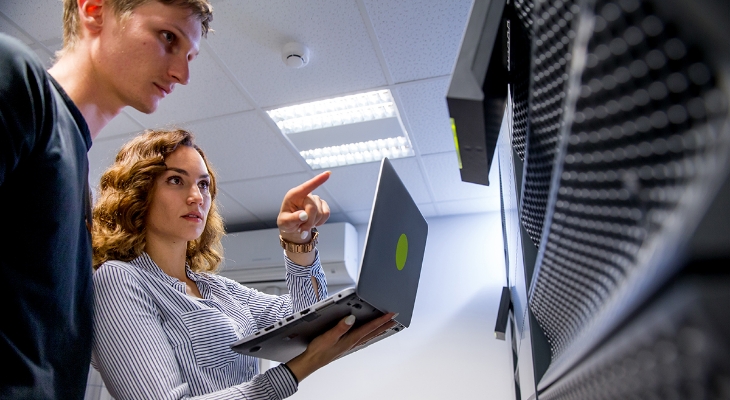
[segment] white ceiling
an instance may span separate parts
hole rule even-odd
[[[191,64],[191,84],[179,87],[162,102],[157,112],[148,116],[128,107],[97,137],[89,154],[92,185],[110,163],[119,147],[142,129],[175,124],[192,130],[219,174],[221,210],[230,231],[275,227],[275,220],[283,195],[288,189],[316,175],[263,111],[272,107],[383,88],[391,89],[417,156],[392,162],[426,218],[500,210],[496,168],[492,168],[489,187],[461,182],[445,96],[473,0],[212,0],[214,11],[213,30],[201,44],[201,55]],[[61,0],[1,0],[0,5],[0,31],[22,39],[49,65],[53,53],[61,47]],[[333,168],[330,180],[316,192],[331,205],[331,221],[345,221],[355,224],[367,223],[375,187],[379,163],[372,163]],[[302,69],[289,69],[281,60],[282,45],[294,40],[304,43],[311,51],[311,62]]]

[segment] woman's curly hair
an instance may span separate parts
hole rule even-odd
[[[215,199],[217,194],[216,177],[203,152],[194,142],[194,136],[189,132],[182,129],[159,130],[147,130],[123,146],[117,155],[114,164],[105,171],[101,178],[98,199],[93,210],[92,244],[93,248],[93,268],[96,269],[108,260],[129,261],[141,255],[144,250],[146,242],[146,218],[155,181],[167,168],[164,160],[180,146],[188,146],[194,148],[201,156],[210,174],[210,183],[211,205],[203,233],[197,240],[187,242],[186,262],[194,272],[216,272],[224,255],[221,239],[225,232],[222,218],[218,212]]]

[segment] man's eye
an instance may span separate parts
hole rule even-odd
[[[175,37],[176,36],[172,33],[168,31],[163,31],[165,32],[162,32],[163,37],[168,43],[172,43],[174,41]]]

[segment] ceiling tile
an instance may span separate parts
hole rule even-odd
[[[3,0],[0,4],[0,11],[12,20],[36,39],[42,42],[49,39],[57,38],[62,36],[62,24],[63,2],[56,0]]]
[[[368,224],[370,218],[371,212],[371,208],[369,208],[365,210],[347,212],[352,224],[359,225]],[[420,204],[416,204],[423,217],[427,219],[431,217],[436,217],[440,215],[436,210],[432,203],[422,203]]]
[[[0,32],[14,37],[21,41],[27,45],[35,43],[33,39],[19,31],[0,14]],[[0,12],[5,12],[5,4],[0,7]]]
[[[236,182],[225,184],[225,191],[234,199],[262,221],[275,221],[277,217],[284,197],[288,190],[301,184],[311,178],[310,174],[304,173],[293,174],[271,177],[264,179],[258,179]],[[313,192],[327,201],[333,213],[339,213],[340,209],[336,205],[328,201],[329,195],[318,189]]]
[[[135,133],[143,132],[144,127],[129,116],[126,112],[122,112],[110,121],[100,132],[95,141],[98,141],[122,134]]]
[[[381,0],[363,0],[390,72],[395,82],[403,82],[451,74],[458,52],[473,0],[425,0],[403,1]]]
[[[332,187],[328,190],[340,201],[344,203],[343,208],[347,209],[347,214],[353,224],[363,224],[368,222],[370,217],[380,164],[375,162],[370,164],[353,165],[341,168],[333,169]],[[416,158],[392,159],[393,166],[424,216],[437,215],[433,207],[430,203],[431,199]],[[361,176],[367,176],[369,183],[365,185],[362,181]],[[359,179],[357,184],[352,183],[352,179]]]
[[[219,207],[219,211],[227,227],[232,226],[251,223],[259,223],[262,221],[250,212],[226,192],[226,184],[219,184],[217,200]]]
[[[416,158],[414,157],[404,158],[391,160],[393,166],[406,187],[413,200],[417,203],[427,203],[432,201],[432,199],[425,181],[423,174]]]
[[[448,109],[446,103],[446,94],[449,81],[448,78],[402,85],[397,88],[397,93],[402,103],[402,116],[408,132],[414,140],[418,154],[427,154],[447,152],[454,152],[455,148]]]
[[[499,196],[499,184],[498,180],[489,180],[493,183],[489,186],[485,186],[472,183],[462,182],[461,179],[455,152],[447,153],[427,155],[422,157],[426,169],[426,173],[432,185],[436,202],[489,197]]]
[[[128,112],[143,124],[148,127],[169,125],[229,114],[252,109],[253,108],[205,48],[201,46],[200,55],[190,63],[190,83],[186,85],[176,85],[174,92],[161,101],[157,110],[152,114],[145,114],[127,106]]]
[[[214,29],[224,34],[209,34],[208,42],[261,107],[269,107],[339,95],[385,85],[387,82],[355,1],[331,1],[323,0],[302,2],[281,0],[258,0],[225,2],[216,5]],[[286,67],[281,58],[281,52],[284,45],[291,41],[299,41],[309,48],[311,55],[309,64],[299,70]]]
[[[427,218],[439,216],[439,214],[436,210],[435,206],[431,203],[425,203],[423,204],[417,204],[418,207],[420,211],[424,218]]]
[[[346,212],[366,210],[369,212],[372,206],[380,164],[376,162],[351,165],[331,169],[332,174],[327,184],[328,190],[342,209]]]
[[[188,124],[188,128],[195,134],[198,144],[202,147],[212,164],[218,172],[221,182],[256,178],[305,171],[306,165],[298,159],[299,155],[285,144],[285,139],[264,122],[262,115],[254,110],[241,113]]]
[[[113,162],[118,152],[122,146],[134,136],[133,133],[128,135],[123,135],[110,138],[98,138],[94,141],[88,154],[89,162],[89,182],[92,187],[98,187],[101,175]]]
[[[273,227],[284,192],[314,175],[289,143],[258,108],[266,108],[387,87],[386,75],[380,62],[385,60],[404,122],[418,151],[418,158],[393,160],[393,164],[426,218],[453,213],[477,212],[498,199],[498,180],[490,174],[493,185],[488,188],[460,181],[445,95],[472,0],[418,0],[398,1],[374,0],[313,0],[305,3],[285,0],[215,0],[214,30],[202,46],[200,58],[191,63],[191,85],[177,87],[175,92],[161,103],[157,113],[146,115],[130,109],[115,118],[100,134],[89,153],[91,186],[98,185],[99,175],[110,165],[120,146],[145,127],[163,126],[172,123],[186,126],[196,134],[197,140],[218,172],[221,192],[219,199],[227,228],[252,229]],[[0,16],[0,31],[18,36],[32,47],[46,62],[60,45],[62,9],[60,0],[0,0],[0,9],[20,30]],[[379,167],[379,162],[332,168],[333,175],[320,192],[333,208],[330,220],[366,224],[369,219]],[[311,63],[302,69],[288,69],[281,60],[281,48],[290,40],[298,40],[310,47]],[[373,44],[372,33],[380,41]]]
[[[325,222],[328,223],[347,222],[352,224],[352,222],[348,214],[347,214],[343,212],[338,212],[336,213],[331,213],[329,219]]]

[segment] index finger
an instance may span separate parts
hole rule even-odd
[[[331,175],[331,171],[326,171],[295,187],[290,190],[290,194],[300,197],[306,196],[311,193],[317,188],[327,181]]]

